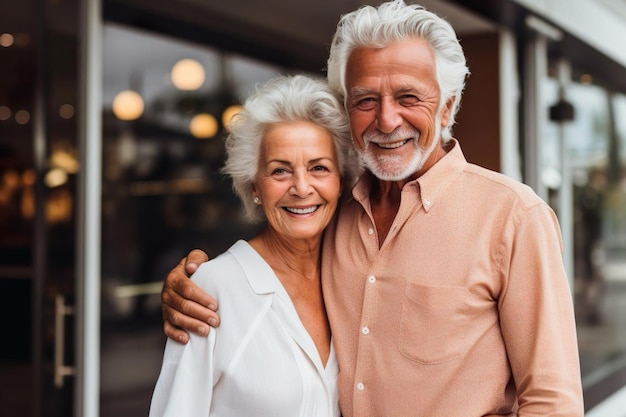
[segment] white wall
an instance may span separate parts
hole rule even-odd
[[[616,7],[620,6],[617,1],[610,2],[613,6],[609,7],[596,0],[512,0],[515,2],[535,12],[539,15],[553,22],[561,28],[582,40],[622,65],[626,68],[626,49],[623,44],[626,39],[626,2],[622,3],[618,13]]]

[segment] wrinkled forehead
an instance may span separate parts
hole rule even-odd
[[[378,88],[385,84],[393,84],[395,89],[406,89],[419,84],[436,82],[436,68],[435,57],[427,42],[420,38],[395,42],[383,48],[361,48],[353,50],[347,61],[344,81],[347,95],[362,94],[368,90]]]

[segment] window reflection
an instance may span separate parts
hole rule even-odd
[[[575,106],[575,118],[567,128],[565,137],[566,151],[573,185],[574,243],[574,269],[575,303],[583,383],[586,390],[600,383],[615,371],[626,367],[626,177],[624,169],[626,159],[626,96],[615,95],[600,87],[586,82],[567,85],[567,98]],[[556,125],[548,125],[543,139],[544,153],[543,167],[560,170],[557,129]],[[554,101],[556,97],[556,83],[552,81],[546,88],[548,100]]]
[[[164,340],[160,307],[160,289],[167,272],[192,248],[201,248],[213,256],[222,252],[238,238],[252,236],[258,227],[244,223],[239,201],[232,194],[230,182],[218,174],[224,160],[223,137],[229,117],[222,114],[252,92],[256,84],[262,83],[281,72],[280,68],[240,56],[225,54],[217,50],[114,24],[105,24],[104,36],[102,238],[102,345],[101,416],[146,414],[160,366]],[[121,91],[136,91],[143,103],[143,111],[131,118],[118,117],[112,110],[115,98]],[[172,70],[179,62],[194,62],[193,67],[204,71],[192,88],[177,88],[172,80]],[[129,392],[133,393],[132,405],[128,400]]]

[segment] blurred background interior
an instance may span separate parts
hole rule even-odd
[[[339,16],[362,5],[380,2],[361,0],[200,0],[23,0],[18,2],[0,0],[0,295],[0,316],[5,320],[0,358],[0,414],[7,416],[147,416],[151,393],[158,375],[164,344],[159,295],[165,274],[192,248],[201,248],[214,256],[240,238],[252,236],[256,228],[246,223],[230,185],[218,172],[223,162],[223,138],[230,115],[255,86],[279,74],[303,72],[323,76],[328,47]],[[551,204],[560,218],[564,239],[564,257],[571,281],[577,317],[586,410],[591,410],[626,385],[626,52],[626,2],[618,0],[533,1],[513,0],[477,1],[428,0],[421,3],[448,19],[458,32],[471,72],[455,132],[469,160],[528,183]]]

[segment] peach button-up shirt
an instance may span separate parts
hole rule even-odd
[[[399,211],[384,242],[379,242],[370,206],[369,195],[370,174],[365,174],[342,205],[335,221],[327,231],[323,252],[323,289],[340,368],[339,380],[340,406],[344,417],[473,417],[499,415],[512,416],[583,416],[583,402],[572,297],[562,260],[562,242],[557,218],[551,208],[528,187],[505,176],[467,163],[457,142],[453,141],[451,150],[425,174],[404,186]]]

